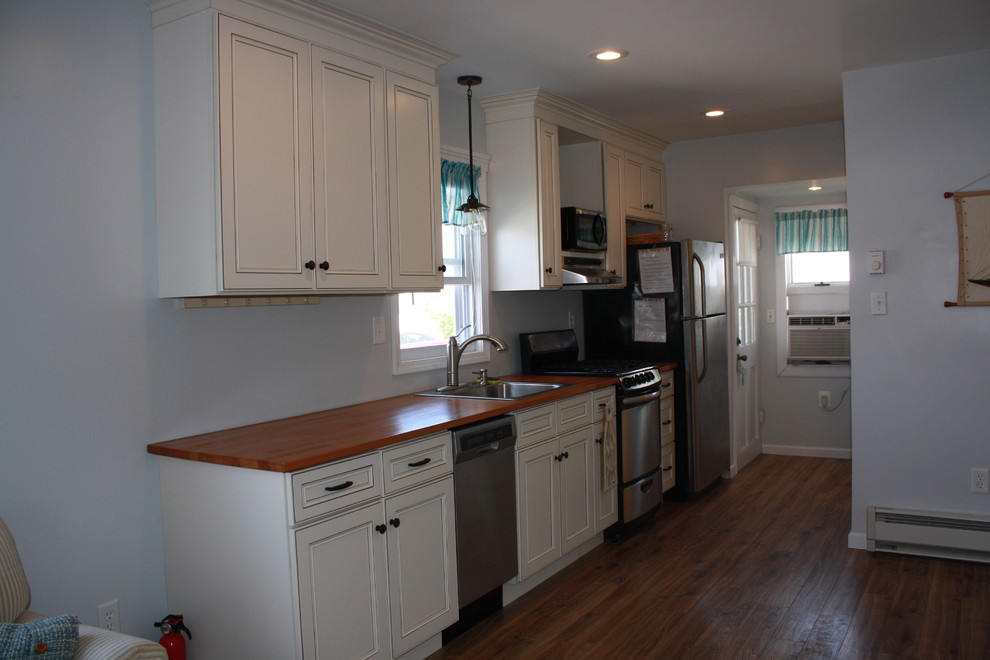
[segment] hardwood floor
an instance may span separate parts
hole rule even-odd
[[[543,584],[452,641],[429,660],[501,658],[667,658],[675,660],[701,658],[920,658],[990,658],[990,565],[850,550],[846,548],[850,511],[850,463],[843,460],[763,455],[739,474],[693,503],[669,503],[639,534],[621,543],[605,543]]]

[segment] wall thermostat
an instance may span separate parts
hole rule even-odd
[[[870,250],[868,260],[868,270],[869,274],[884,274],[884,250]]]

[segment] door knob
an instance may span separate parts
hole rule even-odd
[[[741,355],[737,354],[735,358],[739,361],[747,361],[749,356],[745,355]]]

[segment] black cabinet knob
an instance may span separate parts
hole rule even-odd
[[[446,265],[441,265],[438,267],[438,271],[442,273],[445,273],[447,269]]]
[[[328,261],[324,261],[319,264],[319,268],[325,271],[329,271],[330,265]]]
[[[553,273],[553,268],[551,267],[547,267],[545,270],[546,273],[551,274]]]
[[[304,264],[305,268],[309,269],[310,270],[315,270],[316,266],[316,262],[312,260],[310,260]]]
[[[381,534],[385,534],[387,529],[386,525],[384,524],[380,524],[375,527],[375,530]]]
[[[394,528],[398,528],[400,525],[400,519],[396,518],[392,518],[389,522]]]

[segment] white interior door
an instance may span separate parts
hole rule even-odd
[[[762,452],[759,417],[759,376],[758,253],[760,245],[757,214],[758,208],[754,202],[732,195],[729,202],[730,227],[728,233],[730,243],[731,315],[735,350],[733,354],[734,370],[731,375],[731,397],[733,472],[740,470]]]

